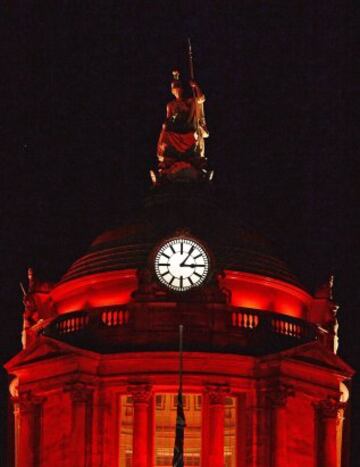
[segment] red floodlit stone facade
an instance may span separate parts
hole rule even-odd
[[[31,272],[25,300],[23,350],[5,365],[13,379],[10,388],[14,408],[15,430],[15,462],[17,467],[53,466],[70,467],[156,467],[172,465],[178,382],[178,328],[184,324],[184,411],[186,420],[184,458],[186,466],[221,467],[339,467],[341,463],[343,421],[347,398],[346,383],[354,371],[336,355],[337,337],[336,306],[331,297],[331,284],[322,288],[314,296],[304,289],[258,234],[245,227],[217,203],[207,186],[178,185],[156,188],[141,209],[119,227],[98,237],[85,255],[75,262],[57,284],[40,283]],[[154,268],[155,255],[168,239],[186,239],[200,243],[208,255],[209,269],[203,284],[176,291],[161,283]],[[180,253],[177,266],[183,281],[194,272],[204,269],[190,251]],[[180,287],[171,258],[161,274],[170,274],[169,281]]]

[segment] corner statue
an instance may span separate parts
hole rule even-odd
[[[206,124],[203,105],[205,101],[205,97],[200,88],[194,80],[190,80],[189,83],[192,93],[191,98],[186,96],[184,87],[180,79],[180,74],[176,69],[173,73],[173,79],[171,83],[171,92],[175,98],[167,104],[166,111],[166,119],[162,127],[157,147],[158,171],[160,178],[166,178],[172,181],[190,181],[201,178],[209,178],[207,167],[207,161],[205,157],[205,148],[204,139],[210,137]],[[156,184],[156,175],[152,173],[153,180]]]

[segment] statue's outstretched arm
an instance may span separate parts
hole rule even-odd
[[[196,82],[191,80],[190,82],[190,86],[192,87],[194,94],[195,97],[198,104],[202,104],[204,103],[206,99],[204,94],[199,86]]]

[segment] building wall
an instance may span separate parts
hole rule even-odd
[[[133,466],[152,467],[154,458],[156,416],[156,394],[166,394],[169,405],[177,391],[177,352],[146,352],[134,354],[100,355],[41,336],[38,341],[8,363],[8,372],[17,375],[18,381],[14,401],[17,420],[17,467],[59,466],[64,467],[124,467],[119,460],[121,433],[121,414],[124,409],[121,403],[130,395],[133,406],[133,456],[143,449],[144,455]],[[342,407],[338,400],[340,380],[346,378],[346,368],[339,358],[324,349],[319,352],[318,343],[304,346],[295,355],[293,350],[269,357],[257,358],[249,356],[184,352],[184,394],[201,395],[201,434],[196,441],[189,441],[191,430],[191,410],[188,411],[189,421],[187,444],[196,443],[201,451],[202,466],[224,467],[224,449],[229,448],[229,419],[236,427],[236,446],[232,461],[228,460],[229,467],[326,467],[340,467],[336,448],[341,428],[338,417]],[[338,369],[320,366],[321,362],[299,361],[299,357],[332,359],[332,365],[339,364]],[[166,433],[173,438],[174,427],[167,426]]]

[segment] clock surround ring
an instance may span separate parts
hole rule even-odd
[[[192,236],[179,233],[179,234],[164,240],[154,248],[151,258],[152,267],[158,281],[169,289],[175,292],[182,292],[191,291],[199,287],[208,281],[211,272],[212,260],[209,250],[202,242]]]

